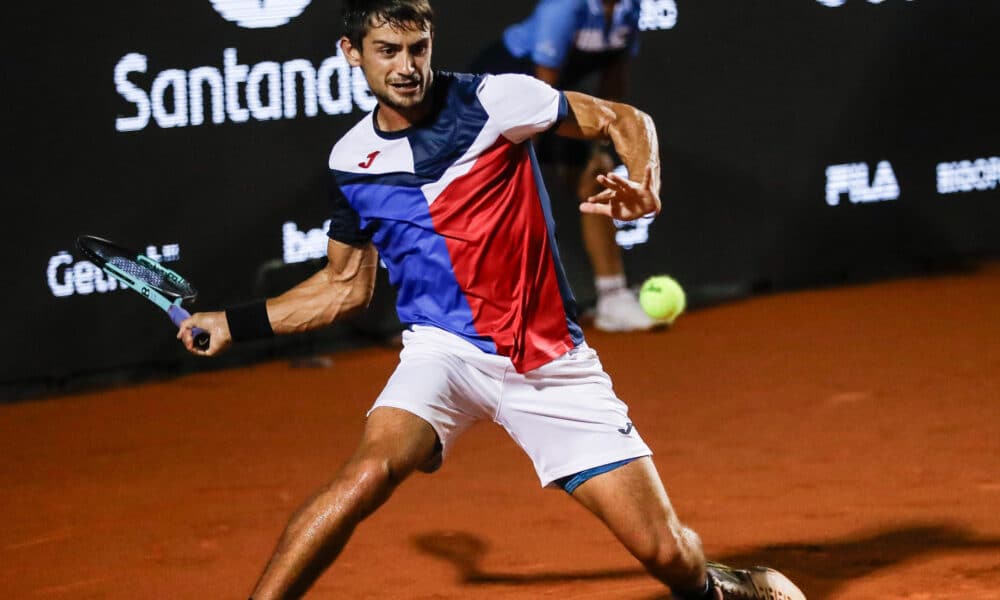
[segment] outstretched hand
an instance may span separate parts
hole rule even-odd
[[[596,177],[597,183],[604,187],[603,191],[589,197],[580,204],[580,212],[601,215],[624,221],[634,220],[651,213],[658,214],[661,209],[661,203],[654,185],[652,166],[647,165],[641,182],[635,182],[614,173],[600,174]]]
[[[213,356],[221,352],[230,346],[232,341],[227,319],[224,312],[210,312],[206,313],[195,313],[181,323],[176,337],[181,341],[187,350],[193,354],[201,356]],[[195,348],[192,330],[197,327],[206,331],[210,334],[210,345],[206,350]]]

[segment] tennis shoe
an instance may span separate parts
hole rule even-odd
[[[602,295],[598,297],[594,322],[594,326],[601,331],[610,332],[644,331],[656,327],[659,323],[646,314],[640,305],[636,296],[628,288],[622,288]]]
[[[713,579],[717,590],[721,591],[721,599],[726,600],[805,600],[805,596],[799,588],[780,572],[769,568],[757,566],[746,569],[734,569],[718,563],[708,562],[707,571]]]

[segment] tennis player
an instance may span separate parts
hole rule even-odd
[[[333,179],[327,267],[279,297],[214,313],[197,313],[182,323],[179,335],[189,352],[214,356],[234,342],[316,329],[367,305],[372,294],[377,262],[381,256],[398,291],[397,309],[406,329],[399,364],[369,412],[360,446],[335,477],[293,515],[251,598],[258,600],[300,597],[341,552],[356,526],[380,506],[413,471],[436,471],[460,434],[477,420],[492,420],[505,428],[531,459],[542,486],[563,489],[605,523],[633,555],[679,599],[802,598],[801,593],[779,573],[765,569],[741,571],[706,564],[699,537],[677,520],[644,442],[593,349],[585,343],[558,256],[549,204],[529,139],[548,128],[576,138],[611,139],[636,181],[610,174],[597,177],[604,189],[580,206],[585,213],[631,220],[660,209],[658,147],[652,120],[634,108],[575,93],[562,93],[528,75],[469,75],[432,71],[433,13],[427,0],[358,0],[345,2],[345,34],[339,43],[351,64],[362,68],[379,105],[336,143],[328,160]],[[196,326],[212,333],[208,351],[194,349],[191,331]]]
[[[527,18],[506,28],[501,37],[483,51],[472,63],[469,71],[477,73],[522,73],[532,75],[560,90],[580,90],[592,78],[596,78],[596,96],[620,102],[624,100],[627,88],[627,62],[639,52],[640,0],[540,0]],[[622,250],[615,241],[617,229],[612,220],[584,212],[581,216],[582,239],[593,273],[597,298],[593,326],[606,332],[647,330],[659,324],[643,311],[634,293],[628,288]],[[559,179],[583,201],[596,192],[594,177],[599,172],[609,172],[615,168],[615,157],[607,144],[545,135],[537,141],[539,160],[544,164],[553,164]]]

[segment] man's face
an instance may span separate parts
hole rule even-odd
[[[431,71],[432,36],[430,31],[418,28],[416,24],[399,30],[384,23],[370,29],[362,41],[362,48],[356,48],[345,38],[340,42],[350,64],[362,68],[371,91],[382,104],[404,112],[421,104],[425,97],[432,78]]]

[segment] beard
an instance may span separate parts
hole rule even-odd
[[[404,111],[418,106],[423,103],[427,96],[427,81],[422,77],[415,77],[409,79],[392,81],[386,83],[385,87],[379,90],[372,90],[373,94],[379,102],[393,109]],[[417,89],[410,93],[404,93],[393,87],[400,84],[415,84]]]

